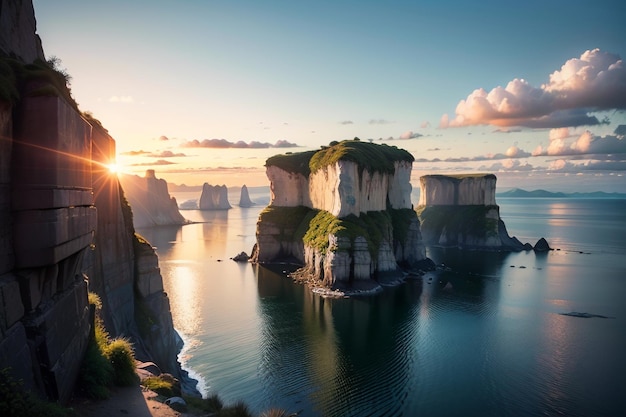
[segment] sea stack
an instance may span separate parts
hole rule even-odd
[[[422,235],[425,243],[431,245],[476,249],[519,251],[532,249],[531,244],[522,244],[517,238],[509,236],[506,227],[499,214],[499,207],[496,203],[495,196],[497,177],[492,174],[460,174],[458,175],[425,175],[420,178],[420,198],[417,210],[420,219]]]
[[[255,204],[250,199],[248,191],[247,186],[244,184],[241,189],[240,199],[239,202],[239,206],[243,208],[248,208],[253,206]]]
[[[220,185],[213,186],[204,182],[198,208],[201,210],[226,210],[232,208],[228,199],[228,191],[225,185],[218,186]]]
[[[169,194],[167,181],[156,177],[155,170],[149,168],[143,178],[135,175],[120,175],[120,180],[126,196],[133,210],[133,223],[136,228],[165,225],[175,225],[184,224],[188,221],[180,213],[176,199]]]
[[[321,150],[273,156],[266,161],[266,172],[270,180],[271,198],[270,204],[260,215],[257,225],[257,243],[253,251],[252,262],[269,263],[291,258],[304,266],[297,275],[305,275],[320,285],[333,289],[378,289],[380,282],[400,273],[402,268],[417,268],[427,259],[421,237],[418,217],[412,208],[410,175],[414,158],[409,152],[395,147],[363,142],[357,139],[332,143]]]

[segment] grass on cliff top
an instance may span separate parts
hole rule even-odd
[[[424,175],[421,177],[430,178],[449,179],[458,180],[462,180],[468,178],[496,178],[495,174],[487,173],[467,173],[463,174],[432,174]]]
[[[355,162],[359,167],[361,171],[366,170],[370,172],[376,172],[393,174],[395,170],[394,163],[398,161],[414,162],[414,158],[410,153],[402,149],[384,144],[377,144],[361,141],[356,137],[354,140],[346,140],[339,142],[333,142],[320,150],[276,155],[267,159],[266,166],[276,166],[288,172],[301,174],[307,177],[311,173],[342,160]]]
[[[294,173],[299,173],[306,177],[310,174],[309,162],[311,158],[317,151],[307,151],[303,152],[280,154],[267,158],[265,166],[275,166],[287,172]]]

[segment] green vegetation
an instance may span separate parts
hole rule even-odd
[[[175,396],[181,396],[180,386],[174,378],[169,374],[161,374],[163,375],[149,377],[141,381],[141,385],[153,391],[162,396],[167,398]]]
[[[479,173],[465,173],[463,174],[431,174],[423,176],[428,177],[445,179],[462,180],[468,178],[496,178],[495,174]]]
[[[324,149],[317,152],[312,156],[309,164],[311,172],[314,172],[329,165],[335,164],[338,160],[351,161],[357,163],[361,171],[366,170],[370,172],[376,172],[393,174],[395,172],[394,163],[398,161],[414,162],[414,158],[410,153],[394,146],[389,146],[385,144],[375,144],[361,141],[356,140],[346,140]]]
[[[339,218],[327,211],[312,209],[304,206],[290,207],[269,206],[260,213],[259,221],[273,224],[281,230],[280,239],[287,241],[301,241],[323,253],[329,251],[344,251],[350,249],[346,247],[329,247],[329,235],[333,234],[339,237],[347,237],[351,245],[357,237],[362,236],[367,242],[371,257],[376,258],[381,242],[385,239],[405,243],[410,222],[416,217],[416,213],[410,209],[389,209],[385,211],[374,211],[360,214],[360,216],[350,215],[344,218]],[[393,236],[389,235],[393,229]]]
[[[38,60],[30,64],[26,64],[14,58],[4,56],[0,58],[0,100],[11,103],[17,102],[20,98],[20,93],[27,82],[39,82],[38,86],[34,86],[34,89],[27,93],[31,96],[55,96],[64,98],[66,102],[76,110],[80,112],[76,102],[71,95],[70,83],[71,77],[61,66],[61,61],[56,57],[52,57],[46,61]]]
[[[398,161],[414,162],[414,158],[410,153],[397,147],[384,144],[375,144],[361,141],[356,138],[352,140],[346,140],[339,142],[334,141],[320,150],[271,156],[266,162],[266,166],[276,166],[288,172],[301,174],[306,177],[320,169],[333,164],[340,160],[351,161],[357,163],[361,174],[364,169],[368,171],[393,174],[395,170],[394,163]]]
[[[393,229],[394,239],[395,242],[399,242],[404,245],[408,236],[409,226],[413,220],[417,218],[416,212],[411,209],[387,209],[387,211],[390,216]]]
[[[45,401],[37,397],[26,390],[21,380],[16,380],[11,373],[11,368],[0,369],[0,416],[13,417],[72,417],[76,416],[74,410],[62,407],[58,404]]]
[[[469,205],[465,206],[459,206],[451,205],[449,206],[421,206],[416,209],[421,225],[423,231],[432,231],[436,235],[440,235],[445,228],[446,232],[452,237],[461,234],[468,236],[473,236],[486,238],[498,235],[498,219],[487,218],[488,212],[498,206]]]
[[[267,158],[265,166],[275,166],[287,172],[294,173],[299,173],[306,177],[308,177],[310,173],[309,163],[312,156],[318,151],[305,151],[306,152],[280,154]]]
[[[109,398],[109,388],[113,385],[127,386],[138,382],[138,378],[135,372],[135,362],[133,346],[130,341],[124,338],[111,338],[105,328],[100,315],[102,304],[98,296],[94,293],[89,293],[90,306],[94,311],[94,327],[79,373],[77,383],[77,390],[79,394],[87,398],[102,399]]]

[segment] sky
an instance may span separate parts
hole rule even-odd
[[[59,67],[71,75],[71,91],[81,110],[90,112],[105,125],[117,144],[117,162],[122,172],[143,175],[146,169],[156,169],[156,176],[174,184],[246,186],[269,185],[263,164],[273,154],[316,149],[332,141],[355,138],[397,146],[414,154],[412,184],[417,187],[420,175],[486,171],[497,175],[499,190],[517,187],[529,190],[626,192],[626,29],[626,4],[623,0],[433,1],[407,1],[179,0],[33,0],[38,30],[47,58],[59,58]]]

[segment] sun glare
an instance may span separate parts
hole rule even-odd
[[[114,174],[118,173],[120,168],[118,164],[114,163],[112,163],[107,166],[107,167],[110,173]]]

